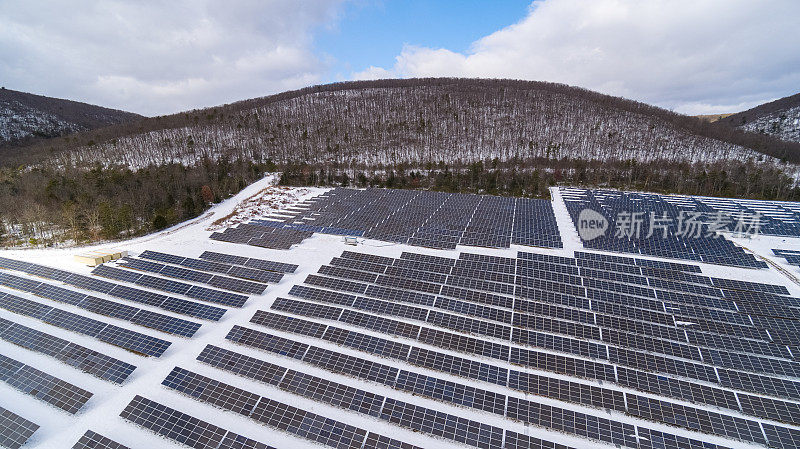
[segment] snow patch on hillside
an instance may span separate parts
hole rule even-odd
[[[83,130],[84,128],[76,124],[65,121],[53,114],[31,108],[17,101],[0,102],[0,141],[12,141],[24,139],[32,136],[47,137],[53,137]]]
[[[753,121],[740,126],[738,128],[748,131],[771,135],[784,140],[800,142],[800,106],[796,106],[782,111],[777,111],[760,117]]]

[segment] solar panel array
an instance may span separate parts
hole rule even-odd
[[[314,232],[306,231],[302,231],[297,229],[271,226],[258,226],[251,224],[240,224],[238,227],[225,229],[223,232],[216,232],[211,235],[211,239],[233,243],[238,243],[273,249],[287,250],[300,243],[307,238],[312,236]]]
[[[512,244],[558,248],[562,245],[551,204],[547,200],[387,189],[372,189],[360,190],[337,188],[312,199],[287,212],[294,215],[290,218],[257,220],[212,235],[212,239],[280,249],[287,249],[316,232],[336,235],[359,236],[374,239],[442,249],[452,249],[459,245],[507,248]]]
[[[663,197],[665,201],[672,203],[684,203],[695,204],[704,210],[724,213],[730,216],[741,214],[752,216],[757,214],[760,218],[760,233],[766,235],[796,237],[800,236],[800,203],[795,202],[773,201],[727,198],[718,198],[712,197],[671,195]]]
[[[0,381],[26,394],[14,396],[56,406],[58,416],[82,416],[97,396],[117,390],[126,398],[116,411],[125,427],[105,436],[90,430],[62,444],[76,448],[128,449],[111,438],[124,432],[154,432],[140,444],[216,449],[289,447],[317,444],[338,448],[415,448],[452,445],[491,449],[613,447],[644,449],[718,449],[742,447],[800,448],[800,300],[782,285],[708,275],[697,264],[577,251],[570,256],[530,252],[450,253],[452,257],[384,249],[390,256],[346,250],[280,295],[218,323],[200,348],[187,339],[166,340],[151,336],[157,332],[192,337],[201,325],[174,317],[174,301],[211,307],[191,312],[217,322],[225,309],[181,298],[201,284],[206,293],[193,298],[234,307],[300,268],[294,264],[206,251],[196,259],[152,250],[94,270],[106,280],[0,257],[0,288],[25,292],[23,297],[0,291],[0,346]],[[520,218],[520,200],[399,191],[403,204],[385,194],[337,189],[325,195],[313,217],[343,217],[336,232],[345,234],[349,225],[404,211],[432,211],[376,221],[385,236],[404,236],[410,244],[475,244],[505,248],[527,234],[537,240],[538,224]],[[0,407],[0,445],[22,445],[39,426],[21,418],[26,406],[12,413]],[[142,363],[136,377],[158,373],[156,390],[137,390],[142,383],[129,381],[137,367],[127,362],[143,354],[158,357],[174,343],[173,353],[191,348],[193,359],[165,357]],[[88,290],[149,306],[145,309],[81,292]],[[315,202],[297,209],[298,214],[310,214]],[[148,333],[134,331],[130,324],[149,326]],[[138,353],[131,354],[98,341]]]
[[[784,286],[704,276],[697,265],[579,252],[572,258],[520,252],[517,259],[464,253],[456,259],[408,253],[392,258],[346,251],[290,291],[291,298],[278,298],[268,311],[258,311],[250,321],[258,326],[318,339],[320,347],[249,327],[235,326],[226,338],[239,344],[291,358],[339,374],[362,379],[444,403],[481,410],[548,429],[626,447],[714,447],[702,434],[781,448],[800,445],[800,387],[800,367],[795,356],[800,338],[800,299],[791,297]],[[466,420],[458,435],[442,433],[434,418],[442,413],[389,396],[376,399],[370,388],[356,389],[344,397],[370,397],[369,402],[341,403],[342,391],[350,387],[210,345],[198,359],[298,394],[394,422],[405,427],[481,447],[499,447],[518,440],[510,429],[486,428]],[[324,348],[326,342],[495,386],[486,389]],[[680,427],[695,433],[695,440],[654,429],[648,422]],[[520,396],[523,392],[586,407],[583,412]],[[643,423],[633,425],[591,410],[597,407],[635,417]],[[459,357],[430,347],[464,354]],[[571,375],[570,381],[556,375]]]
[[[788,263],[795,266],[800,267],[800,250],[778,249],[772,249],[773,255],[784,258],[786,261]]]
[[[750,268],[767,268],[766,263],[757,259],[723,236],[716,236],[709,232],[711,219],[708,213],[713,211],[700,203],[689,201],[677,202],[664,195],[646,193],[570,188],[561,188],[561,194],[575,226],[579,226],[580,213],[587,208],[604,216],[609,224],[609,230],[604,235],[583,241],[584,247],[598,250],[639,254]],[[681,212],[706,213],[699,217],[698,230],[681,234],[677,228]],[[620,220],[620,214],[633,214],[641,214],[639,224]],[[654,221],[664,217],[669,218],[666,223]],[[629,230],[629,234],[616,234],[623,229]],[[660,226],[671,226],[666,233]],[[733,230],[735,225],[730,225],[727,230]]]

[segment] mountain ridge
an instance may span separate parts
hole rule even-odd
[[[720,120],[720,122],[747,131],[769,135],[788,141],[800,142],[800,93],[759,105],[753,108],[731,115]]]
[[[514,80],[442,78],[422,78],[346,82],[320,85],[232,103],[141,120],[78,134],[75,139],[56,139],[30,147],[32,152],[66,155],[59,163],[92,163],[105,160],[124,165],[140,166],[152,163],[191,162],[207,156],[240,155],[283,162],[302,159],[324,162],[390,163],[405,157],[408,162],[521,157],[571,157],[602,160],[653,159],[683,160],[770,159],[800,162],[800,145],[679,114],[650,105],[562,84]]]
[[[0,149],[26,146],[42,140],[68,135],[114,124],[138,120],[144,117],[142,115],[71,100],[50,97],[13,90],[3,87],[0,91]]]

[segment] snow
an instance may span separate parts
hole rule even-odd
[[[201,364],[194,359],[208,343],[220,346],[286,367],[430,408],[574,447],[611,447],[593,441],[512,421],[497,415],[454,406],[430,399],[397,391],[385,386],[329,372],[289,358],[236,345],[224,338],[233,325],[245,325],[257,310],[267,310],[276,297],[287,296],[289,289],[345,250],[395,257],[406,251],[457,258],[459,251],[513,257],[519,250],[572,257],[582,246],[557,188],[551,189],[556,219],[562,232],[564,249],[547,249],[513,246],[507,249],[460,247],[455,250],[436,250],[362,239],[357,247],[347,246],[339,236],[316,234],[289,251],[273,250],[210,240],[209,235],[216,229],[281,210],[325,191],[321,188],[277,188],[274,174],[254,183],[235,196],[213,207],[203,216],[154,234],[119,243],[72,249],[44,249],[1,251],[0,255],[84,273],[91,269],[73,262],[72,256],[80,252],[115,248],[128,249],[134,256],[147,249],[193,257],[207,250],[298,264],[297,272],[286,276],[279,284],[270,286],[264,295],[252,295],[242,309],[230,308],[218,323],[205,322],[192,339],[169,336],[104,316],[105,321],[174,342],[161,358],[143,358],[83,335],[79,335],[0,309],[0,316],[69,340],[138,366],[132,376],[121,386],[112,385],[68,367],[46,356],[0,341],[0,352],[93,392],[94,396],[78,414],[72,416],[23,394],[4,384],[0,384],[0,405],[42,426],[25,448],[50,449],[70,447],[88,428],[133,448],[161,448],[184,447],[122,420],[118,415],[134,396],[138,394],[230,430],[278,448],[321,447],[314,443],[261,425],[245,417],[217,409],[159,385],[176,365],[279,401],[286,403],[359,427],[426,448],[464,447],[449,440],[440,439],[302,397]],[[616,412],[610,412],[513,391],[497,386],[413,366],[411,371],[561,407],[724,445],[732,445],[730,440],[642,420]],[[705,275],[786,285],[793,295],[800,296],[800,287],[778,270],[756,270],[700,264]],[[260,330],[362,358],[374,359],[386,365],[409,369],[402,362],[373,356],[321,340],[271,329]],[[781,259],[769,256],[771,248],[800,248],[800,239],[758,237],[751,240],[734,240],[759,255],[780,264]],[[539,372],[548,376],[624,390],[606,383],[575,379],[568,376]],[[1,287],[5,291],[36,301],[49,304],[48,300]],[[93,314],[59,302],[58,307],[87,317]],[[463,357],[462,354],[414,342],[418,346]],[[519,370],[525,369],[492,359],[491,364]],[[359,328],[359,332],[387,338],[383,334]],[[735,443],[736,448],[759,447],[748,443]],[[784,267],[796,274],[797,267]],[[676,401],[697,407],[712,408]]]
[[[739,127],[740,128],[747,131],[768,134],[784,140],[800,142],[800,106],[796,106],[787,109],[774,112],[760,117]]]
[[[29,107],[17,101],[0,101],[0,142],[19,140],[36,135],[56,136],[84,130],[82,126],[64,121],[55,115]]]

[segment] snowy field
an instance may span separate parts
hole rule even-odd
[[[24,447],[40,449],[70,448],[89,429],[134,449],[186,447],[121,419],[119,414],[137,394],[279,449],[323,446],[262,425],[246,417],[195,400],[160,384],[175,366],[181,367],[323,416],[425,448],[467,447],[458,443],[411,430],[374,418],[319,402],[200,363],[195,358],[209,343],[279,365],[393,398],[577,448],[614,446],[510,420],[501,416],[395,390],[384,385],[326,371],[297,360],[234,344],[224,338],[234,324],[256,328],[248,323],[257,310],[267,310],[276,298],[289,296],[289,290],[346,250],[397,258],[405,251],[455,258],[462,252],[511,257],[522,251],[571,257],[582,245],[557,188],[552,189],[554,209],[564,245],[563,250],[513,246],[507,249],[460,247],[456,250],[437,250],[363,239],[356,247],[345,244],[340,236],[316,234],[287,252],[210,240],[213,231],[267,215],[327,191],[320,188],[274,188],[275,178],[267,177],[213,208],[197,219],[126,242],[79,248],[1,251],[0,256],[87,274],[92,270],[73,261],[73,255],[91,250],[125,249],[135,256],[149,250],[196,258],[206,250],[299,265],[295,273],[286,275],[278,284],[271,284],[263,295],[252,295],[242,308],[230,307],[219,322],[202,321],[202,328],[190,339],[165,334],[124,321],[94,314],[78,308],[0,286],[2,291],[171,341],[173,345],[160,357],[143,357],[108,344],[0,308],[2,318],[54,335],[135,365],[138,369],[121,385],[112,385],[48,357],[0,340],[0,353],[95,393],[79,412],[73,416],[0,382],[0,405],[41,426]],[[272,329],[258,328],[272,334],[392,366],[483,389],[721,445],[745,448],[763,446],[696,432],[619,413],[522,393],[500,386],[408,365],[394,359],[380,358],[322,340]],[[800,270],[771,255],[771,248],[800,249],[800,239],[768,237],[736,240],[741,245],[783,269],[755,270],[698,263],[704,275],[786,286],[792,296],[800,297]],[[632,390],[602,382],[582,379],[516,366],[498,360],[474,358],[499,366],[612,389]],[[137,303],[130,305],[182,318],[186,317]],[[462,357],[459,353],[415,342],[419,346]],[[675,400],[671,402],[717,411],[714,407]],[[358,327],[358,331],[379,337],[387,335]],[[98,293],[85,292],[118,302],[124,301]],[[723,413],[753,419],[745,415],[727,411]],[[639,391],[641,396],[658,397]],[[402,337],[389,337],[407,343]]]

